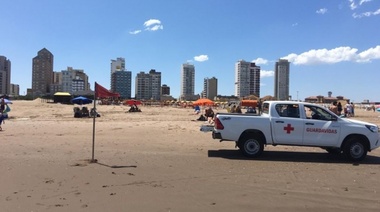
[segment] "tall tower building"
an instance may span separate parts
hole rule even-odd
[[[115,60],[111,60],[111,67],[110,76],[117,71],[125,71],[125,58],[120,57]],[[112,90],[112,78],[110,83],[111,85],[111,92]]]
[[[275,67],[274,88],[274,97],[278,100],[289,100],[289,82],[290,66],[290,62],[288,62],[288,60],[283,59],[279,59],[279,61],[275,63]]]
[[[211,78],[205,78],[204,81],[204,86],[202,96],[203,98],[207,98],[213,100],[217,95],[217,89],[218,87],[217,82],[218,82],[217,78],[213,77]]]
[[[19,85],[17,84],[11,84],[10,89],[10,95],[17,96],[19,96],[20,90]]]
[[[117,71],[111,74],[111,92],[118,93],[119,93],[121,98],[124,99],[130,99],[131,97],[131,87],[132,89],[131,83],[132,73],[129,71]]]
[[[39,51],[37,56],[33,58],[32,65],[32,89],[34,96],[39,96],[43,95],[50,94],[50,86],[53,82],[53,65],[54,57],[52,53],[45,48],[44,48]]]
[[[160,100],[161,98],[161,72],[155,72],[157,71],[153,69],[148,73],[141,72],[137,74],[135,82],[135,98],[141,100]]]
[[[243,60],[239,60],[235,65],[235,96],[240,97],[245,97],[250,95],[254,95],[258,97],[260,97],[260,66],[256,66],[256,64],[251,62],[247,62]]]
[[[161,86],[161,95],[170,95],[170,87],[168,85],[164,84]]]
[[[180,99],[187,100],[185,99],[191,98],[194,96],[195,86],[195,69],[194,65],[187,63],[186,64],[182,64],[181,77],[181,82]]]
[[[161,98],[161,72],[156,72],[156,70],[152,69],[151,69],[149,73],[151,80],[151,87],[152,97],[150,97],[154,100],[160,100]]]
[[[10,81],[11,77],[11,61],[4,56],[0,56],[0,94],[3,95],[7,95],[11,94],[10,89],[11,89],[11,85]]]
[[[118,93],[119,93],[121,98],[126,99],[130,99],[132,91],[131,93],[132,84],[131,86],[132,79],[132,75],[131,71],[127,71],[125,68],[125,59],[120,57],[115,60],[111,60],[111,78],[110,76],[111,82],[111,92]]]

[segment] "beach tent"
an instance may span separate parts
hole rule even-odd
[[[67,104],[71,104],[71,94],[67,92],[56,92],[54,95],[54,103],[60,103]]]

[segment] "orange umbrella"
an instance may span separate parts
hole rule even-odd
[[[241,106],[250,106],[255,108],[256,106],[257,108],[257,100],[241,100]]]
[[[214,105],[214,102],[211,100],[206,98],[202,98],[200,99],[199,99],[194,102],[193,101],[193,105]]]

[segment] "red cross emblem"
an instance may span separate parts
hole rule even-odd
[[[291,126],[291,124],[287,124],[286,128],[285,126],[284,129],[285,131],[286,129],[286,133],[289,134],[292,132],[290,131],[294,131],[294,127]]]

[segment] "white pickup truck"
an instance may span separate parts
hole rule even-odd
[[[217,113],[214,118],[215,125],[212,134],[213,139],[220,139],[220,141],[235,141],[237,146],[246,157],[256,157],[260,156],[264,149],[264,145],[286,145],[303,146],[320,147],[326,150],[330,153],[343,153],[350,161],[359,161],[364,159],[368,152],[380,146],[379,129],[375,124],[368,123],[352,119],[344,118],[340,118],[329,110],[319,105],[305,102],[281,101],[267,101],[262,104],[262,113],[258,115],[223,113]]]

